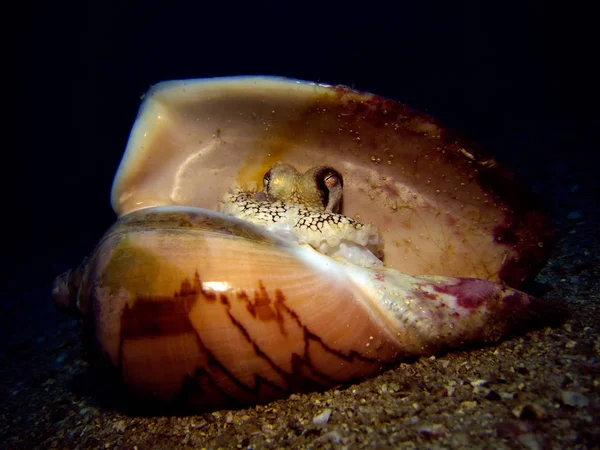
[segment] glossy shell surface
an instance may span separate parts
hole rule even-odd
[[[78,279],[77,307],[94,344],[110,362],[125,385],[141,397],[186,407],[211,408],[266,402],[295,392],[327,388],[377,374],[401,359],[476,342],[491,342],[508,333],[528,309],[532,300],[524,293],[484,280],[437,277],[411,277],[384,267],[369,269],[329,258],[308,247],[291,244],[243,221],[203,209],[183,207],[159,207],[135,211],[122,217],[106,234]]]

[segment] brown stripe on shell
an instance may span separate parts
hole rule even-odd
[[[251,296],[244,291],[228,294],[215,292],[204,285],[196,272],[191,283],[187,278],[182,281],[180,290],[171,296],[137,296],[132,306],[126,306],[121,316],[121,338],[119,352],[119,369],[123,374],[124,345],[130,341],[194,335],[199,352],[205,361],[193,370],[193,374],[186,374],[182,377],[179,390],[173,393],[172,404],[208,408],[227,404],[232,405],[266,401],[287,396],[293,392],[304,392],[356,381],[361,378],[350,377],[341,379],[332,377],[316,366],[311,354],[317,352],[322,358],[324,353],[341,361],[339,363],[376,365],[379,369],[386,365],[376,359],[367,357],[355,351],[346,354],[327,345],[315,332],[308,329],[297,313],[286,304],[284,293],[279,289],[275,291],[276,299],[272,300],[262,281],[258,281],[258,287]],[[252,347],[255,354],[277,373],[284,382],[283,387],[258,374],[253,375],[253,385],[248,385],[236,377],[203,342],[201,334],[194,327],[188,314],[198,301],[213,303],[218,299],[220,305],[227,310],[227,316],[231,323]],[[303,331],[303,355],[290,351],[291,372],[280,367],[252,337],[231,311],[231,302],[236,300],[246,303],[246,310],[255,320],[266,321],[276,320],[282,335],[286,334],[285,324],[288,317]]]

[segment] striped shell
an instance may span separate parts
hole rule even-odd
[[[80,314],[97,350],[116,368],[123,382],[135,393],[168,404],[207,408],[264,402],[299,391],[326,388],[377,374],[407,356],[433,354],[437,349],[498,340],[527,315],[533,300],[524,293],[495,282],[501,279],[515,286],[534,275],[547,250],[550,235],[538,211],[507,202],[506,190],[496,193],[481,180],[500,176],[507,183],[510,176],[491,159],[481,160],[474,150],[453,139],[431,118],[386,99],[341,88],[267,78],[238,78],[162,83],[150,90],[143,104],[113,186],[112,201],[119,218],[82,266],[56,279],[53,296],[58,307]],[[280,159],[303,170],[320,163],[337,168],[344,176],[343,221],[358,216],[383,235],[385,266],[353,263],[320,253],[302,242],[289,242],[227,207],[231,186],[258,187],[265,172]]]

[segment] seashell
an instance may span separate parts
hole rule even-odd
[[[505,169],[446,130],[433,119],[393,101],[348,89],[275,78],[246,77],[159,83],[145,97],[113,185],[112,204],[119,217],[81,267],[57,277],[53,291],[56,307],[79,314],[95,348],[116,368],[124,384],[137,394],[169,404],[211,408],[270,401],[299,391],[322,389],[372,376],[406,357],[432,354],[441,349],[499,340],[530,314],[536,300],[515,288],[532,279],[547,256],[552,237],[542,214],[528,203],[528,195]]]

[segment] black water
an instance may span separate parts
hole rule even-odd
[[[1,338],[11,357],[52,335],[58,325],[48,297],[53,276],[80,261],[115,218],[109,203],[110,187],[142,95],[154,82],[169,79],[250,74],[269,74],[346,85],[393,98],[427,112],[475,139],[528,180],[555,221],[565,221],[570,212],[598,222],[597,177],[599,113],[593,15],[575,6],[551,6],[539,1],[507,2],[427,2],[365,2],[361,4],[305,2],[193,2],[193,6],[159,2],[124,7],[121,2],[32,2],[19,6],[17,11],[4,11],[7,24],[3,68],[3,117],[5,139],[2,144],[4,217],[1,320]]]

